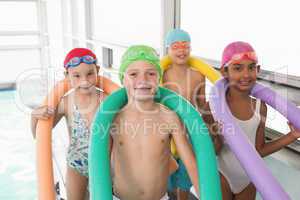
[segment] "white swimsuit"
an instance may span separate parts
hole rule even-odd
[[[240,193],[246,187],[250,184],[250,180],[233,153],[231,151],[225,141],[224,145],[219,154],[218,157],[219,170],[226,179],[229,184],[231,191],[235,194]],[[245,133],[251,144],[255,145],[256,136],[256,132],[258,127],[260,123],[260,113],[261,101],[257,98],[256,105],[254,115],[248,120],[243,121],[238,119],[234,117],[235,120]]]

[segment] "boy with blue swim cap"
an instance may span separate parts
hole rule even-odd
[[[205,77],[197,71],[196,71],[189,66],[188,61],[190,56],[191,46],[191,38],[189,34],[185,31],[181,29],[172,29],[167,35],[165,41],[165,46],[167,49],[167,53],[173,63],[164,71],[163,80],[164,86],[177,92],[191,102],[195,107],[200,108],[205,104]],[[177,80],[179,76],[182,79]],[[175,87],[173,86],[175,82]]]
[[[197,71],[193,70],[188,64],[188,60],[190,56],[191,46],[191,38],[189,34],[185,31],[181,29],[173,29],[166,35],[165,42],[165,46],[172,63],[164,72],[163,77],[163,85],[168,88],[176,92],[185,98],[193,104],[202,113],[205,113],[201,111],[206,107],[205,94],[205,78],[202,74]],[[176,191],[177,198],[187,200],[188,198],[189,191],[192,185],[184,165],[183,164],[181,159],[175,154],[175,156],[179,166],[178,170],[171,175],[168,182],[168,191]]]

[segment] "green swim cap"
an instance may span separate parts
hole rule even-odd
[[[130,47],[129,47],[123,55],[121,60],[121,64],[119,70],[119,77],[122,84],[123,82],[124,74],[128,66],[132,63],[136,61],[145,61],[155,66],[155,67],[159,74],[159,78],[161,79],[162,75],[162,70],[160,65],[160,61],[158,56],[155,50],[151,47],[144,45],[135,45]]]

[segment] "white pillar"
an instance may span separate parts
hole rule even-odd
[[[85,30],[86,35],[86,39],[88,40],[92,40],[94,31],[94,10],[93,6],[94,4],[93,0],[85,0],[85,24],[86,32]],[[88,42],[87,43],[87,47],[93,50],[94,50],[94,45]]]
[[[72,44],[73,42],[73,47],[78,47],[79,45],[79,34],[78,19],[79,21],[78,16],[79,18],[78,13],[78,0],[70,0],[71,15],[72,29],[72,35],[73,39]]]
[[[48,26],[47,19],[47,11],[46,4],[47,2],[42,0],[38,0],[37,3],[37,14],[38,24],[39,34],[40,50],[40,59],[41,67],[47,67],[50,65],[50,61],[49,42]]]
[[[181,8],[180,6],[181,0],[161,0],[161,19],[162,23],[161,32],[161,42],[160,55],[162,56],[166,54],[166,49],[164,46],[164,39],[166,35],[171,29],[180,27],[180,14]]]

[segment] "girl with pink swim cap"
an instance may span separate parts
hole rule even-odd
[[[256,81],[260,68],[256,54],[251,45],[245,42],[238,41],[231,43],[224,49],[222,58],[221,71],[222,75],[228,80],[229,86],[226,95],[227,103],[237,124],[241,127],[249,141],[253,144],[260,155],[264,157],[277,151],[296,140],[300,137],[300,132],[294,128],[290,123],[289,125],[291,130],[292,131],[280,138],[270,142],[265,142],[265,125],[267,114],[267,107],[265,103],[250,96],[250,92]],[[256,189],[241,166],[239,162],[231,151],[225,141],[221,139],[215,141],[220,143],[215,145],[219,147],[217,150],[218,156],[219,169],[221,177],[222,190],[223,200],[255,200],[256,194]]]

